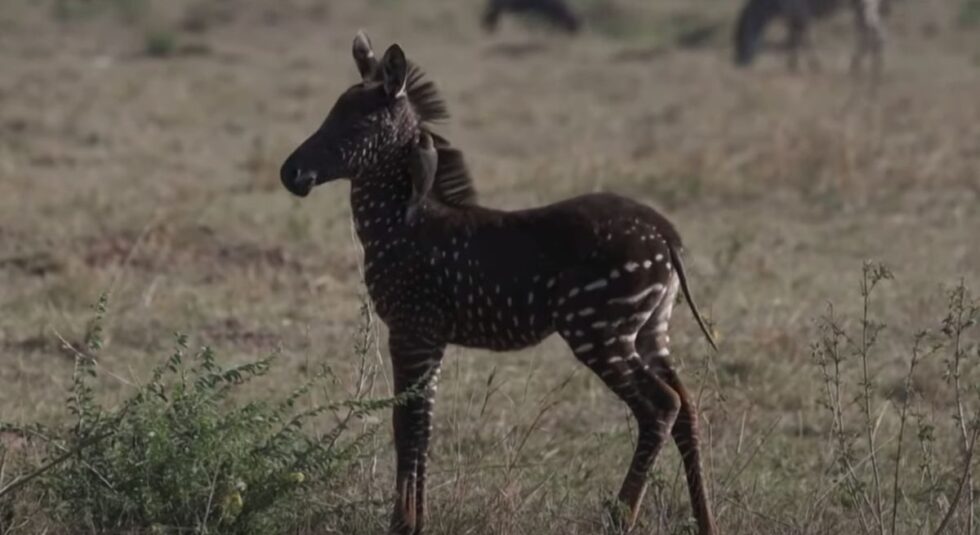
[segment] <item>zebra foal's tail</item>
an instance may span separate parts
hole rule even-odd
[[[670,260],[676,271],[679,278],[681,288],[685,298],[699,327],[709,344],[716,353],[718,351],[718,347],[710,328],[709,328],[701,315],[697,306],[691,295],[684,266],[679,253],[673,244],[668,243],[670,255]]]

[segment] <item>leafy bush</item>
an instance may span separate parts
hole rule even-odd
[[[349,423],[391,404],[393,400],[361,400],[297,410],[297,402],[329,375],[326,369],[279,402],[256,401],[238,402],[235,395],[254,379],[265,374],[274,362],[273,357],[231,367],[221,366],[210,347],[190,353],[187,336],[177,335],[174,353],[152,373],[152,378],[116,410],[108,411],[95,402],[91,382],[97,373],[93,356],[102,346],[101,322],[106,310],[104,298],[86,340],[87,352],[77,351],[75,372],[67,406],[73,417],[73,426],[63,433],[34,432],[48,435],[50,458],[76,452],[40,478],[45,507],[56,520],[77,529],[97,532],[140,531],[161,532],[285,533],[331,513],[331,506],[312,499],[338,486],[343,474],[376,428],[348,437]],[[325,434],[313,434],[309,424],[319,415],[329,412],[339,414],[339,423]]]

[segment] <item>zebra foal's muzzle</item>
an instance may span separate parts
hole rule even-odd
[[[288,160],[283,165],[280,172],[281,181],[285,188],[291,193],[300,197],[306,197],[317,183],[318,172],[314,170],[305,170],[292,166]]]
[[[345,176],[345,167],[333,143],[318,132],[298,147],[284,162],[280,170],[280,179],[285,188],[296,196],[306,197],[314,187]]]

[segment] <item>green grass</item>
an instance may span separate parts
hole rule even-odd
[[[956,18],[958,25],[963,28],[970,29],[974,29],[978,26],[980,26],[980,1],[974,0],[962,0],[960,4],[960,8]]]
[[[41,446],[39,458],[14,450],[12,467],[0,481],[0,529],[82,529],[88,532],[373,533],[386,514],[386,502],[360,490],[385,485],[369,466],[378,453],[377,422],[397,400],[368,398],[363,385],[348,399],[325,404],[317,393],[330,392],[337,377],[327,368],[312,372],[285,397],[250,394],[277,364],[277,357],[221,366],[210,347],[191,352],[187,336],[177,335],[173,353],[115,407],[106,409],[96,399],[106,311],[102,300],[80,348],[71,347],[76,365],[65,406],[71,418],[57,429],[35,422],[3,428]],[[705,387],[721,371],[707,358],[686,373],[700,384],[696,391],[705,412],[713,495],[722,526],[752,526],[754,532],[779,523],[787,533],[846,531],[860,533],[966,532],[977,505],[973,481],[980,424],[980,303],[961,282],[945,291],[945,314],[916,328],[911,337],[883,322],[878,312],[897,276],[880,264],[866,263],[856,282],[858,306],[828,303],[809,345],[812,364],[798,372],[821,392],[806,432],[780,416],[766,423],[742,423],[736,438],[723,431],[727,417],[710,392],[734,389],[734,385]],[[579,373],[564,375],[547,390],[515,401],[524,413],[495,433],[492,400],[506,390],[495,367],[461,406],[458,385],[449,393],[453,423],[441,433],[443,467],[434,469],[436,479],[451,475],[457,482],[449,489],[434,488],[433,533],[535,533],[574,513],[577,519],[566,533],[611,533],[600,512],[613,495],[615,479],[604,473],[606,463],[629,454],[633,433],[613,426],[566,444],[552,439],[553,415],[592,389]],[[667,533],[696,533],[676,458],[667,452],[650,476],[648,508],[640,523]],[[372,368],[374,331],[366,305],[350,352],[361,365],[360,385],[377,380]],[[54,466],[10,493],[18,476],[34,472],[52,458]],[[897,375],[876,372],[897,357]],[[760,511],[758,503],[780,504],[781,510]],[[937,397],[929,385],[942,384],[946,392]],[[0,467],[6,468],[7,450],[0,446]],[[533,367],[523,388],[537,381]]]

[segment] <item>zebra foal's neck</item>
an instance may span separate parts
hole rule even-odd
[[[407,155],[410,149],[406,147],[397,151],[391,158],[381,162],[362,176],[351,182],[350,203],[356,230],[361,241],[376,240],[404,233],[408,229],[405,214],[411,194],[411,188],[406,167]]]

